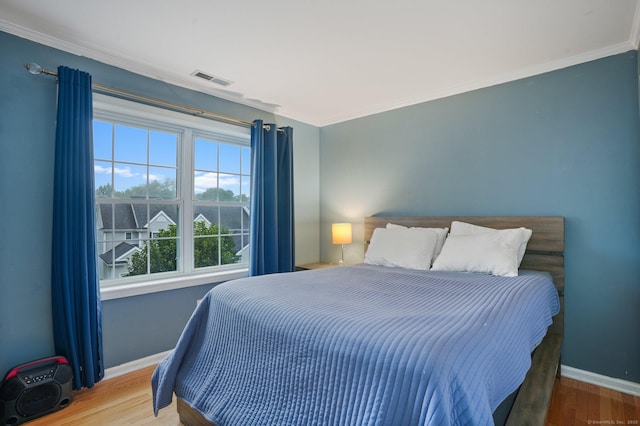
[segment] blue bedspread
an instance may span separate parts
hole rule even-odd
[[[522,270],[519,277],[508,278],[468,273],[418,271],[367,265],[352,266],[263,276],[230,281],[212,289],[193,314],[175,348],[158,366],[152,378],[155,412],[171,403],[172,391],[218,426],[241,425],[493,425],[492,412],[523,380],[531,362],[530,353],[541,340],[559,308],[557,292],[548,274]]]

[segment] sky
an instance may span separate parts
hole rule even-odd
[[[94,167],[96,188],[113,182],[116,191],[124,191],[129,188],[143,184],[147,181],[157,180],[162,183],[167,179],[177,181],[180,134],[170,132],[150,130],[102,121],[94,119],[94,153],[95,163]],[[194,155],[194,192],[197,194],[218,186],[222,189],[230,190],[237,195],[241,192],[248,196],[250,185],[250,148],[212,141],[202,138],[195,138],[192,151]]]

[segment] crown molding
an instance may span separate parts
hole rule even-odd
[[[640,0],[636,1],[636,7],[633,19],[630,36],[630,43],[633,45],[634,49],[638,50],[640,46]]]
[[[128,57],[108,53],[95,46],[83,45],[56,38],[22,26],[0,19],[0,30],[22,38],[76,55],[85,57],[144,76],[170,84],[203,93],[270,113],[276,113],[278,105],[268,104],[257,100],[245,98],[241,95],[202,86],[199,82],[191,81],[191,76],[182,76],[170,73],[165,70],[154,68]]]
[[[517,70],[513,72],[498,75],[491,79],[471,81],[466,84],[444,88],[436,92],[413,96],[396,103],[383,105],[376,108],[357,111],[352,114],[331,117],[325,120],[316,121],[314,125],[321,127],[336,124],[342,122],[365,117],[371,115],[435,100],[468,92],[542,74],[572,66],[637,49],[630,39],[624,42],[561,59]]]
[[[347,114],[321,118],[301,116],[293,111],[288,111],[285,106],[280,110],[278,105],[266,104],[258,100],[242,98],[242,96],[213,88],[207,88],[193,82],[189,78],[169,73],[165,70],[156,69],[132,59],[104,52],[97,47],[85,46],[59,39],[0,19],[0,30],[54,48],[78,55],[83,56],[151,78],[244,105],[263,111],[280,115],[319,127],[327,126],[376,114],[443,98],[553,71],[632,50],[637,50],[640,43],[640,0],[637,3],[629,41],[624,42],[572,56],[499,75],[485,80],[471,81],[465,84],[444,88],[436,92],[417,94],[393,103],[379,105],[373,108],[366,108]]]
[[[76,44],[66,42],[62,40],[54,38],[44,34],[22,26],[0,19],[0,30],[13,35],[55,48],[62,50],[66,52],[78,55],[82,54],[77,48]]]

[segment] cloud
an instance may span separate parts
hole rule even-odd
[[[124,177],[128,177],[141,176],[141,173],[133,173],[129,167],[120,168],[116,167],[113,171],[115,175],[118,175]],[[112,167],[106,167],[99,165],[94,165],[94,172],[98,174],[111,174],[112,170]],[[149,173],[148,176],[150,180],[158,180],[160,179],[165,180],[166,176],[162,174],[157,174]]]
[[[106,167],[98,165],[94,165],[94,173],[99,174],[111,174],[112,170],[115,175],[123,177],[133,177],[137,175],[137,174],[131,172],[131,169],[127,167],[123,168],[119,168],[117,167],[112,169],[112,167]]]
[[[238,187],[240,183],[240,179],[239,176],[235,175],[227,175],[221,174],[220,177],[220,187],[223,188],[231,186],[236,187]]]
[[[240,176],[227,174],[218,174],[214,172],[198,172],[194,177],[194,185],[195,193],[201,193],[206,191],[207,189],[219,187],[223,189],[231,189],[235,194],[240,186]]]
[[[194,187],[195,193],[201,193],[205,191],[210,188],[214,188],[217,187],[217,173],[197,172],[194,178]]]
[[[111,167],[105,167],[98,165],[94,165],[94,173],[99,174],[111,174]]]
[[[164,182],[166,178],[166,177],[162,175],[157,175],[149,173],[148,176],[149,182],[155,181]]]

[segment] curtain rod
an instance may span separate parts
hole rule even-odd
[[[185,113],[231,124],[239,125],[245,127],[253,127],[253,123],[243,120],[188,106],[161,100],[156,98],[150,97],[119,89],[97,83],[92,83],[92,90],[98,93],[115,96],[129,100],[139,101],[153,106],[157,106]],[[43,68],[36,64],[35,63],[25,64],[25,67],[32,75],[43,74],[56,77],[58,76],[57,72]],[[263,126],[268,129],[271,126],[265,125]]]

